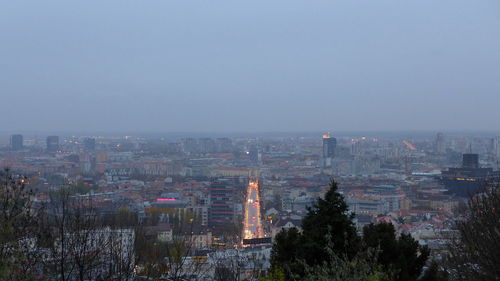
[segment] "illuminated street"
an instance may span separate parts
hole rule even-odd
[[[244,239],[248,239],[259,238],[264,237],[262,229],[260,210],[260,203],[258,182],[256,181],[250,180],[247,189],[247,197],[245,203],[244,229]]]

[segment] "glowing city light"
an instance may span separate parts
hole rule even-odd
[[[244,225],[243,238],[246,239],[260,238],[264,237],[262,228],[260,208],[259,187],[257,181],[251,180],[248,185],[246,198],[245,205],[245,213],[243,225]]]

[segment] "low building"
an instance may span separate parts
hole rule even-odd
[[[302,221],[300,218],[290,217],[283,217],[279,219],[271,226],[271,231],[273,239],[281,230],[285,229],[287,230],[291,228],[297,228],[300,232],[302,229]]]

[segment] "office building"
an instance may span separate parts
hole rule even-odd
[[[490,148],[490,153],[496,158],[500,158],[500,138],[498,137],[496,137],[491,139]]]
[[[467,153],[469,154],[463,154],[463,158],[462,167],[464,168],[468,168],[475,169],[479,168],[479,161],[478,154],[473,154]]]
[[[57,136],[48,136],[46,141],[47,147],[47,151],[51,152],[55,152],[59,150],[59,137]]]
[[[439,179],[446,189],[448,194],[452,194],[464,197],[469,197],[481,189],[487,181],[495,181],[500,179],[500,173],[490,168],[479,168],[478,154],[472,154],[463,154],[463,158],[462,167],[458,168],[450,168],[447,170],[443,171]]]
[[[323,167],[326,168],[332,167],[332,160],[335,156],[336,146],[337,146],[337,142],[336,138],[332,137],[331,136],[327,134],[328,135],[323,135],[323,144],[322,155]]]
[[[213,181],[209,187],[210,199],[209,221],[209,225],[213,227],[225,226],[233,224],[234,216],[234,205],[233,200],[234,188],[234,184],[232,180],[228,179],[221,178]]]
[[[23,148],[23,136],[20,134],[15,134],[10,137],[10,146],[11,150],[15,151],[22,150]]]
[[[445,154],[446,150],[445,141],[444,135],[442,133],[438,133],[436,137],[435,146],[435,152],[438,154]]]
[[[200,139],[199,140],[199,151],[202,153],[215,153],[216,151],[216,144],[214,140],[210,138],[202,138]]]

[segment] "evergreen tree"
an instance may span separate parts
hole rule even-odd
[[[354,214],[350,213],[343,196],[339,193],[336,182],[332,180],[329,191],[310,208],[303,220],[303,232],[301,233],[296,229],[282,230],[275,238],[271,259],[272,269],[284,272],[287,280],[303,280],[307,277],[311,280],[323,280],[320,275],[311,276],[312,272],[319,270],[334,280],[341,280],[345,278],[369,280],[415,281],[420,275],[429,255],[429,248],[420,246],[410,235],[404,234],[397,238],[393,224],[372,224],[365,227],[363,239],[358,236],[353,222]],[[369,260],[373,263],[364,268],[367,274],[355,275],[355,268]]]
[[[349,260],[338,257],[329,247],[327,253],[327,261],[320,265],[311,266],[307,265],[304,265],[305,269],[304,281],[391,281],[393,276],[390,271],[384,271],[382,266],[378,264],[377,260],[379,252],[378,249],[369,248],[365,250],[359,250],[356,256]]]
[[[359,248],[359,244],[360,240],[358,236],[353,222],[354,214],[349,212],[348,207],[342,195],[338,191],[338,187],[336,182],[332,179],[329,191],[325,194],[324,198],[319,198],[312,208],[308,208],[308,212],[303,220],[304,252],[303,252],[305,260],[309,265],[319,264],[325,261],[326,253],[326,246],[331,243],[333,252],[340,257],[344,257],[351,258],[355,256]]]
[[[308,212],[303,221],[303,233],[299,233],[296,229],[284,230],[277,235],[273,247],[271,261],[273,268],[279,268],[285,272],[288,280],[292,277],[300,276],[304,276],[304,262],[309,266],[321,265],[328,261],[328,251],[332,251],[337,256],[342,259],[350,259],[355,256],[359,248],[360,239],[357,234],[353,221],[354,215],[349,213],[348,207],[338,189],[336,182],[332,180],[330,186],[330,190],[326,193],[324,199],[320,197],[312,207],[308,208]]]
[[[284,229],[275,236],[275,241],[273,245],[271,259],[272,270],[274,271],[278,270],[286,273],[289,278],[291,276],[292,272],[296,274],[300,271],[301,266],[299,260],[301,256],[300,251],[302,251],[301,242],[302,244],[303,237],[296,228],[287,229],[289,230]]]
[[[285,275],[282,270],[278,268],[275,268],[271,270],[267,276],[261,278],[260,281],[285,281]]]
[[[394,280],[407,281],[416,280],[420,274],[427,260],[430,253],[429,249],[425,246],[420,246],[417,241],[408,234],[403,234],[397,239],[393,224],[381,223],[379,224],[371,224],[364,227],[363,232],[363,241],[365,246],[369,248],[375,248],[379,247],[380,251],[378,259],[379,264],[383,266],[385,270],[394,272],[395,276]]]

